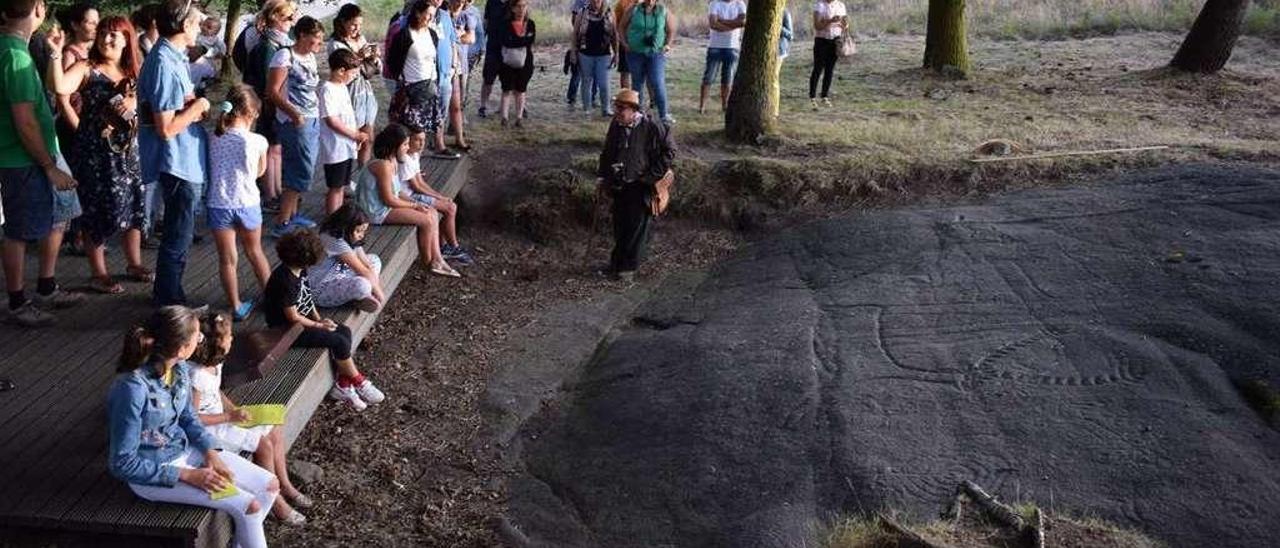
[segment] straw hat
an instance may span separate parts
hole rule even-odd
[[[616,94],[613,100],[615,104],[628,104],[638,110],[640,107],[640,102],[638,93],[631,89],[623,89]]]

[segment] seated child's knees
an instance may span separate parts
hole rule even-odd
[[[251,500],[246,508],[245,513],[250,515],[258,513],[262,509],[260,503],[255,499]]]
[[[280,489],[280,483],[277,477],[272,477],[272,478],[267,485],[267,490],[270,492],[278,492]]]

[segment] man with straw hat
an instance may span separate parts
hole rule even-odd
[[[614,114],[599,161],[597,173],[598,193],[612,199],[611,210],[615,243],[607,271],[621,281],[632,282],[644,254],[654,210],[652,203],[656,196],[655,185],[669,176],[676,150],[668,128],[641,111],[638,92],[624,88],[614,98]]]

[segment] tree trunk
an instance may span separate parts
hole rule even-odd
[[[1188,34],[1171,63],[1173,67],[1184,71],[1202,73],[1213,73],[1223,68],[1230,57],[1235,44],[1241,32],[1242,25],[1249,5],[1249,0],[1208,0],[1202,9]]]
[[[740,58],[725,115],[725,131],[728,139],[738,143],[758,144],[761,139],[775,130],[777,106],[779,101],[778,78],[778,45],[785,0],[752,0],[748,5],[747,22],[744,32]]]
[[[223,80],[233,80],[235,70],[234,63],[231,59],[231,54],[235,41],[239,34],[238,21],[241,16],[242,6],[242,0],[228,0],[224,30],[224,40],[227,46],[227,56],[222,62],[219,78]]]
[[[943,72],[957,72],[961,76],[967,75],[970,69],[970,65],[967,48],[966,27],[964,16],[965,0],[930,0],[929,5],[926,44],[923,66],[927,69]]]

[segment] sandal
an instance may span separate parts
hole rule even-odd
[[[109,277],[103,278],[94,277],[89,280],[88,288],[96,293],[113,295],[122,293],[126,290],[121,285]]]
[[[432,266],[430,269],[430,273],[446,277],[460,278],[461,274],[446,263],[442,262],[442,264],[437,266]]]
[[[432,152],[432,158],[455,160],[460,159],[461,155],[446,148]],[[519,123],[517,120],[517,126]]]
[[[468,144],[458,144],[453,147],[463,152],[469,152],[472,150],[472,146]]]
[[[314,501],[305,494],[299,493],[295,496],[285,496],[290,505],[297,508],[310,508],[314,506]]]
[[[16,384],[12,381],[8,379],[0,379],[0,392],[4,392],[11,391],[16,389]]]
[[[291,526],[301,526],[307,524],[307,517],[296,510],[291,509],[288,515],[283,518],[276,518],[282,525]]]
[[[143,266],[139,265],[137,266],[130,266],[126,268],[127,277],[129,280],[141,283],[152,283],[156,279],[153,271]]]

